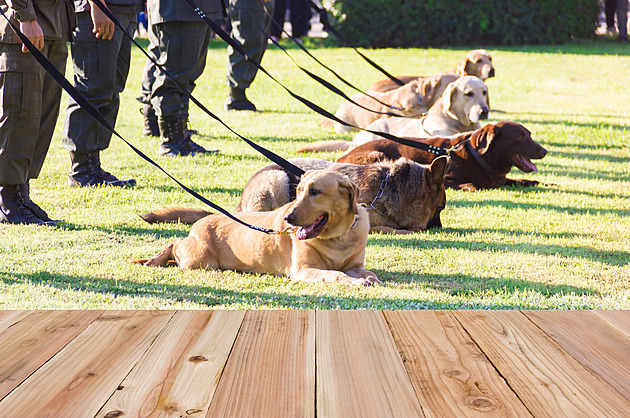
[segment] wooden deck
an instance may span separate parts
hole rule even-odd
[[[563,416],[618,417],[630,416],[630,312],[626,311],[0,311],[0,417],[143,417],[147,416],[196,417],[435,417],[518,416],[557,417]]]

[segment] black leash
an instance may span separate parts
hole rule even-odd
[[[269,234],[274,233],[283,233],[283,232],[251,225],[235,217],[229,212],[183,184],[160,166],[154,161],[124,138],[107,122],[96,108],[92,106],[86,98],[79,92],[31,42],[7,17],[4,12],[0,9],[0,13],[7,21],[13,30],[32,55],[51,77],[90,115],[103,126],[124,142],[137,154],[143,159],[160,170],[186,191],[197,199],[225,215],[231,219],[251,229]],[[101,2],[97,1],[91,4],[97,4]]]
[[[147,52],[137,43],[131,34],[129,34],[119,21],[103,3],[96,1],[90,4],[95,4],[121,30],[148,59],[160,69],[169,80],[173,82],[176,87],[187,97],[208,115],[217,121],[253,148],[266,157],[280,166],[298,176],[298,177],[305,173],[303,170],[287,161],[287,160],[248,139],[235,131],[217,116],[208,109],[199,101],[186,89],[182,86]]]
[[[240,44],[228,34],[218,25],[206,16],[204,12],[197,6],[194,0],[185,0],[195,11],[206,24],[222,39],[236,51],[245,58],[245,60],[265,74],[285,90],[291,96],[315,112],[327,118],[353,129],[365,131],[401,144],[433,153],[437,155],[447,155],[451,149],[440,148],[429,144],[420,143],[392,135],[388,133],[380,132],[358,127],[338,118],[333,114],[329,112],[305,98],[296,94],[281,83],[261,65],[247,55]]]
[[[337,37],[341,44],[349,46],[350,45],[336,29],[330,25],[330,24],[327,20],[327,11],[321,8],[311,0],[309,0],[310,6],[314,10],[318,13],[320,17],[320,21],[328,33],[332,33],[336,37]],[[405,83],[389,73],[384,69],[355,48],[351,47],[354,51],[373,67],[385,75],[390,79],[400,86],[404,85]]]
[[[272,24],[281,29],[282,32],[299,48],[317,63],[335,76],[339,80],[349,87],[363,94],[381,104],[389,108],[396,110],[404,110],[404,109],[387,104],[367,92],[363,91],[348,81],[316,57],[301,43],[294,37],[285,31],[282,25],[274,20],[265,7],[263,9],[267,15],[271,17]],[[330,83],[325,82],[324,86],[347,100],[358,106],[375,113],[384,114],[384,113],[367,109],[351,100],[344,94],[342,95],[337,92],[338,90],[334,86],[330,87]],[[271,37],[267,36],[272,42],[275,45],[280,49],[303,71],[313,78],[313,76],[307,71],[300,67],[284,48],[275,40]],[[258,25],[262,32],[264,33],[264,29]],[[321,82],[316,79],[321,84]]]

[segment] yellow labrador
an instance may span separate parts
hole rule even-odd
[[[468,52],[458,63],[455,67],[446,72],[459,76],[467,76],[472,75],[484,80],[495,76],[495,69],[493,65],[491,54],[486,50],[480,49]],[[385,92],[396,88],[400,85],[388,78],[376,82],[368,88],[367,92]],[[421,76],[397,76],[397,78],[405,84],[413,80],[421,80],[429,77]]]
[[[368,126],[368,130],[392,134],[399,137],[427,138],[435,136],[448,136],[469,131],[473,131],[481,127],[480,120],[487,119],[490,107],[488,89],[484,82],[475,76],[466,76],[458,79],[447,87],[441,97],[429,111],[428,114],[418,119],[390,118],[376,121]],[[382,137],[368,132],[362,131],[354,137],[352,143],[347,149],[346,153],[357,146]]]
[[[307,172],[298,185],[296,200],[270,212],[242,212],[238,214],[239,219],[256,226],[277,230],[293,227],[294,231],[290,234],[277,234],[269,235],[246,227],[221,214],[208,215],[194,223],[187,238],[173,241],[152,258],[131,261],[149,266],[163,266],[174,260],[183,269],[211,268],[270,274],[285,275],[295,280],[311,282],[335,282],[357,285],[369,285],[379,282],[377,276],[364,268],[365,248],[370,225],[367,211],[357,204],[359,189],[346,176],[327,170]],[[161,211],[162,216],[169,217],[169,209]],[[186,209],[173,209],[180,212]]]

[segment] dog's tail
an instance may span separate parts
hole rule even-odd
[[[211,212],[199,209],[184,208],[177,207],[171,208],[160,209],[139,215],[143,220],[150,224],[159,223],[173,223],[192,224],[201,219],[211,214]]]
[[[296,152],[298,153],[315,152],[329,152],[349,149],[352,144],[352,141],[340,140],[331,140],[327,141],[321,141],[317,142],[298,148]]]

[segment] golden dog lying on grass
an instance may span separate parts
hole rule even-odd
[[[211,268],[270,274],[285,275],[295,280],[311,282],[335,282],[357,285],[369,285],[379,282],[377,276],[364,268],[365,249],[369,228],[369,219],[366,210],[357,204],[359,189],[345,176],[331,171],[321,170],[306,173],[298,185],[296,200],[270,212],[238,212],[239,219],[259,227],[281,231],[288,227],[295,227],[294,234],[267,234],[248,228],[221,214],[208,215],[194,223],[187,238],[173,241],[157,254],[149,259],[138,259],[131,262],[152,266],[163,266],[174,260],[183,269]],[[176,208],[152,212],[153,220],[160,223],[160,217],[169,218],[172,211],[187,211]]]

